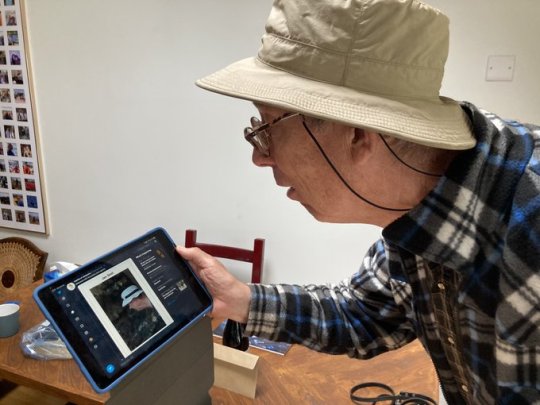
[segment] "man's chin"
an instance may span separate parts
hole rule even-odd
[[[315,209],[310,205],[297,200],[312,217],[319,222],[336,222],[331,220],[327,217],[323,215]]]
[[[332,223],[336,223],[343,222],[336,219],[323,214],[319,212],[312,206],[302,201],[299,196],[297,191],[291,186],[287,191],[287,196],[288,198],[301,204],[312,216],[316,220],[320,222]]]
[[[335,224],[344,223],[349,223],[348,221],[342,218],[322,213],[316,210],[311,206],[307,204],[300,202],[301,205],[310,213],[313,218],[319,222],[324,223],[331,223]]]
[[[293,187],[291,187],[287,190],[286,194],[289,199],[300,202],[298,197],[298,193],[296,191]]]

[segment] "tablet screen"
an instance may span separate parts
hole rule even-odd
[[[116,382],[189,325],[209,311],[211,306],[211,299],[188,265],[176,252],[174,244],[163,229],[159,228],[71,272],[59,279],[53,280],[37,289],[34,295],[41,309],[65,340],[76,360],[96,391],[103,392],[111,388]]]

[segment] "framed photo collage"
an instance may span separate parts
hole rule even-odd
[[[23,16],[24,4],[19,0],[0,0],[0,213],[0,226],[10,228],[46,233],[46,227],[43,204],[44,200],[41,185],[38,144],[34,119],[28,56],[26,46]]]

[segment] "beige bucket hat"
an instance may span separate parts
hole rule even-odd
[[[202,88],[230,96],[270,105],[311,116],[340,122],[356,127],[365,128],[428,146],[455,150],[468,149],[475,145],[468,118],[456,101],[439,95],[449,44],[448,18],[436,9],[415,0],[275,0],[262,39],[262,44],[257,57],[242,60],[195,82]]]

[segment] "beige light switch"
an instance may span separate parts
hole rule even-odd
[[[515,55],[489,55],[488,58],[486,73],[486,81],[511,81],[513,80],[515,65]]]

